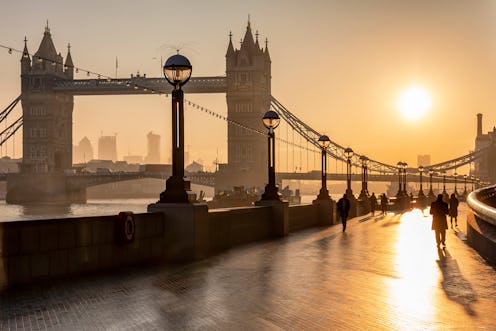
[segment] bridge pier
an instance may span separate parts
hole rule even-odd
[[[42,173],[34,174],[33,173],[18,173],[8,174],[7,179],[7,187],[6,202],[10,204],[37,203],[70,203],[75,202],[82,203],[86,202],[86,188],[81,188],[73,190],[68,190],[66,185],[67,179],[64,173]]]

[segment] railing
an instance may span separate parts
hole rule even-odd
[[[477,217],[486,222],[496,226],[496,185],[483,188],[470,193],[467,199],[467,203]]]

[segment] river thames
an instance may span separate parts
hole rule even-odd
[[[155,198],[136,198],[132,199],[88,199],[87,204],[53,205],[18,205],[6,204],[5,200],[0,200],[0,222],[22,220],[50,219],[53,218],[78,217],[104,215],[115,215],[122,211],[131,211],[135,213],[143,213],[147,211],[148,204],[154,203],[158,200]],[[302,203],[310,203],[317,195],[302,195]],[[333,199],[337,198],[333,194]]]

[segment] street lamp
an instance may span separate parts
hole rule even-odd
[[[434,172],[432,169],[429,169],[429,191],[428,195],[433,197],[434,195],[432,187],[432,179]]]
[[[344,150],[344,154],[347,160],[347,187],[346,194],[348,197],[352,196],[351,181],[351,158],[353,157],[354,153],[354,151],[350,148],[349,147]]]
[[[329,146],[331,142],[328,136],[327,135],[323,135],[318,138],[318,143],[321,148],[322,154],[322,165],[321,169],[322,181],[321,188],[319,194],[317,198],[320,199],[329,199],[329,196],[327,188],[326,171],[327,173],[327,149]]]
[[[423,195],[422,179],[422,175],[424,170],[424,168],[421,164],[418,168],[419,174],[419,185],[420,183],[419,191],[419,195],[418,193],[419,197],[421,194],[423,197],[424,193]]]
[[[464,177],[464,192],[463,194],[465,198],[467,195],[467,176],[468,178],[467,174],[464,174],[463,179]]]
[[[398,172],[398,183],[399,187],[398,188],[397,197],[401,196],[402,194],[402,170],[403,162],[399,161],[397,164]]]
[[[446,171],[444,170],[442,170],[441,173],[443,177],[443,190],[442,194],[445,195],[447,194],[445,187],[446,181]]]
[[[171,94],[172,96],[172,176],[166,182],[166,190],[160,194],[160,202],[175,203],[185,203],[189,202],[188,195],[186,191],[190,189],[184,179],[184,94],[181,88],[190,79],[192,71],[192,66],[187,58],[179,54],[175,54],[167,59],[163,67],[163,71],[166,79],[174,88]]]
[[[264,115],[262,119],[263,124],[268,130],[268,183],[265,188],[265,191],[262,195],[261,200],[280,200],[277,188],[275,184],[275,136],[274,129],[278,126],[280,122],[280,118],[278,114],[272,110],[268,110]]]
[[[457,188],[457,177],[458,175],[456,171],[454,174],[454,191],[455,195],[458,195]]]
[[[402,168],[403,166],[403,171],[404,181],[403,179],[404,191],[406,197],[407,194],[407,178],[406,171],[408,164],[405,162],[403,162]]]
[[[365,196],[368,197],[367,172],[367,166],[369,162],[369,161],[368,157],[362,155],[361,157],[360,155],[360,160],[362,164],[362,190],[360,196],[365,197]]]

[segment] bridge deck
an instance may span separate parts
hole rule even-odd
[[[364,330],[401,329],[496,329],[496,271],[464,243],[465,212],[461,210],[460,229],[448,231],[446,251],[437,252],[429,218],[415,211],[406,214],[356,218],[350,222],[347,234],[342,234],[340,226],[310,230],[291,235],[287,238],[248,245],[200,262],[176,266],[134,269],[115,274],[94,276],[54,283],[49,285],[9,290],[0,296],[1,330],[29,329],[154,329],[158,330],[209,329],[360,329]]]

